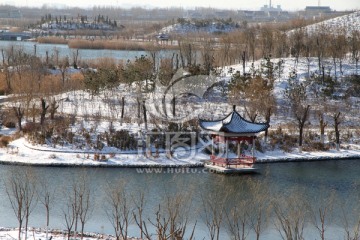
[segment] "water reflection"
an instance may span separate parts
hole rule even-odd
[[[243,202],[253,212],[259,209],[262,202],[265,210],[276,200],[284,201],[298,199],[302,199],[316,209],[322,205],[324,199],[329,199],[330,194],[336,200],[332,214],[333,218],[329,222],[328,234],[337,232],[337,238],[343,238],[343,231],[334,231],[338,228],[342,228],[344,212],[352,220],[359,216],[360,196],[360,187],[359,183],[360,169],[358,160],[332,160],[334,161],[315,162],[263,164],[258,166],[262,174],[252,175],[235,175],[229,176],[200,172],[194,173],[161,173],[155,174],[137,173],[136,169],[116,168],[112,169],[96,168],[64,168],[44,167],[0,166],[0,174],[3,180],[0,186],[0,212],[2,216],[7,216],[0,219],[0,226],[16,227],[17,222],[8,200],[3,183],[11,169],[30,168],[35,175],[48,181],[52,188],[56,190],[56,200],[51,211],[50,224],[52,228],[65,228],[62,210],[66,201],[65,194],[72,182],[79,180],[80,176],[86,175],[91,189],[94,206],[93,215],[85,227],[87,231],[91,231],[112,233],[113,229],[105,212],[106,203],[105,198],[105,189],[108,184],[112,185],[121,180],[126,182],[126,191],[131,195],[137,194],[141,192],[145,194],[145,218],[153,217],[159,204],[164,203],[164,196],[174,196],[183,192],[191,203],[191,208],[189,220],[189,229],[197,220],[196,233],[197,238],[207,238],[208,231],[205,223],[204,206],[208,200],[214,200],[218,206],[230,211]],[[279,239],[280,235],[274,225],[276,218],[273,212],[270,217],[272,219],[262,226],[261,236],[271,239]],[[38,204],[31,215],[30,226],[45,227],[45,211],[42,205]],[[307,221],[304,236],[314,238],[319,238],[317,231],[313,228],[309,217]],[[139,229],[133,224],[130,229],[130,235],[139,236]],[[228,238],[224,220],[221,230],[221,239]],[[248,239],[253,239],[254,235],[252,229]],[[222,198],[226,199],[226,204],[221,203]]]

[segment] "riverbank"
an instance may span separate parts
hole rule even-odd
[[[112,168],[116,167],[127,168],[137,168],[142,167],[151,168],[155,167],[168,168],[180,168],[203,167],[205,162],[209,157],[203,153],[196,153],[187,158],[181,157],[184,151],[175,152],[173,158],[168,158],[164,152],[160,152],[159,156],[145,156],[136,152],[138,151],[115,152],[110,149],[105,149],[101,152],[74,150],[67,148],[54,148],[43,145],[32,145],[25,140],[25,138],[20,138],[10,143],[8,147],[0,149],[0,163],[6,165],[23,165],[44,166],[67,167],[91,167]],[[268,151],[261,153],[256,151],[257,163],[299,162],[310,161],[322,161],[338,159],[353,159],[360,158],[360,150],[355,146],[346,146],[350,149],[341,149],[340,151],[332,150],[320,152],[301,152],[296,151],[290,152],[284,152],[280,150]]]
[[[85,49],[98,50],[102,49],[113,50],[138,51],[168,50],[178,50],[179,46],[178,45],[163,43],[163,44],[159,42],[151,40],[152,41],[137,40],[131,39],[127,40],[123,39],[103,40],[85,39],[66,39],[55,37],[42,37],[35,40],[40,44],[59,44],[66,45],[72,49]]]
[[[19,139],[12,141],[7,148],[0,149],[0,164],[47,166],[66,167],[66,166],[81,167],[170,167],[202,167],[203,165],[202,159],[206,159],[206,155],[204,154],[194,156],[194,158],[190,158],[183,160],[177,158],[178,154],[182,154],[182,152],[175,152],[174,158],[167,158],[165,153],[160,153],[158,157],[147,157],[142,154],[138,154],[137,151],[116,152],[112,149],[105,149],[101,152],[73,150],[69,148],[59,148],[55,149],[47,146],[32,145],[25,140],[25,138],[19,138]]]
[[[18,237],[18,228],[12,228],[0,227],[0,239],[7,239],[11,240],[19,238]],[[46,240],[46,230],[41,228],[33,228],[29,227],[27,233],[28,238],[32,238],[38,240]],[[87,232],[85,233],[84,234],[84,238],[88,240],[105,239],[110,239],[108,240],[116,239],[116,236],[100,233]],[[67,230],[51,229],[48,233],[48,237],[52,239],[53,240],[60,240],[67,239]],[[134,240],[138,238],[131,238],[130,236],[129,240]],[[24,235],[26,231],[22,230],[22,234]]]

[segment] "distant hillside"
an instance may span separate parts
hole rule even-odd
[[[315,32],[318,28],[322,27],[326,27],[329,31],[334,31],[340,28],[345,28],[350,35],[352,31],[360,31],[360,11],[358,11],[351,14],[338,17],[331,19],[318,23],[310,25],[305,28],[309,33]]]
[[[179,18],[175,24],[166,27],[161,30],[162,33],[188,33],[201,32],[214,33],[231,32],[241,27],[230,18],[225,20],[223,19],[207,19],[189,20],[181,18]]]

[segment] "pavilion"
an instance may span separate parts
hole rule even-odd
[[[243,118],[236,110],[236,106],[234,104],[232,112],[222,119],[210,121],[209,120],[199,119],[199,126],[211,136],[212,142],[212,149],[210,159],[205,167],[215,170],[217,172],[227,173],[228,172],[250,172],[255,170],[253,166],[256,160],[254,153],[254,141],[259,133],[268,129],[270,124],[266,123],[253,123]],[[250,157],[240,153],[240,145],[242,141],[251,144],[252,153]],[[230,158],[229,155],[229,142],[236,142],[237,146],[237,156]],[[223,144],[225,149],[220,153],[216,155],[214,151],[214,144]]]

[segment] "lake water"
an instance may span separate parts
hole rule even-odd
[[[68,56],[71,60],[75,51],[76,53],[76,49],[72,49],[67,46],[69,45],[59,44],[41,44],[33,42],[28,42],[6,41],[0,41],[0,49],[6,49],[12,46],[21,47],[25,52],[34,54],[34,45],[36,45],[37,56],[46,57],[46,51],[48,51],[49,56],[57,51],[59,52],[59,57],[63,57]],[[103,49],[99,50],[87,49],[79,49],[79,60],[84,60],[100,58],[112,58],[120,60],[124,60],[133,59],[142,55],[148,54],[144,51],[133,51],[111,50]],[[166,53],[164,52],[160,54],[166,55]]]
[[[178,192],[185,192],[193,191],[192,197],[191,222],[198,221],[196,229],[196,239],[209,239],[201,214],[202,199],[210,198],[211,193],[225,191],[230,192],[230,197],[240,194],[246,197],[252,195],[240,186],[248,184],[249,179],[261,182],[261,188],[266,188],[274,199],[286,195],[295,190],[299,192],[313,204],[317,204],[323,194],[334,192],[340,202],[346,203],[345,207],[353,217],[358,217],[360,213],[354,209],[360,207],[360,195],[359,191],[360,181],[360,160],[332,160],[330,161],[262,164],[258,166],[260,174],[252,175],[238,175],[226,176],[204,172],[202,168],[197,168],[189,171],[193,173],[179,173],[174,169],[166,169],[161,173],[139,173],[139,169],[123,168],[68,168],[12,166],[0,165],[0,174],[5,181],[10,169],[17,171],[26,168],[31,169],[36,176],[46,179],[53,189],[57,190],[57,196],[52,208],[50,223],[51,227],[65,229],[62,211],[64,204],[64,190],[71,184],[72,180],[84,174],[88,177],[92,192],[92,198],[94,205],[92,217],[86,225],[86,230],[90,231],[112,233],[111,225],[104,210],[106,203],[104,199],[105,194],[104,190],[108,183],[115,183],[120,179],[127,182],[127,191],[134,194],[140,191],[146,192],[146,211],[149,216],[154,213],[163,196],[170,193],[174,195]],[[14,227],[18,224],[12,210],[2,181],[0,188],[0,226]],[[343,239],[343,232],[339,230],[342,220],[341,213],[338,208],[334,213],[331,224],[327,230],[332,239]],[[44,207],[38,203],[31,216],[30,226],[44,227],[45,217]],[[262,235],[262,239],[280,239],[280,236],[271,222]],[[308,227],[305,232],[305,239],[319,239],[313,228]],[[132,226],[130,235],[134,236],[138,235],[138,229]],[[228,239],[226,229],[222,230],[222,239]],[[253,239],[250,234],[249,239]]]
[[[86,225],[86,231],[113,233],[112,229],[104,209],[106,204],[105,197],[105,189],[107,185],[122,180],[127,182],[127,191],[132,194],[139,192],[146,192],[146,215],[153,218],[158,205],[167,194],[174,195],[179,192],[187,192],[192,191],[191,224],[197,219],[198,223],[196,230],[196,239],[209,239],[202,215],[202,200],[210,197],[211,193],[218,192],[225,195],[227,191],[231,198],[240,195],[251,198],[251,193],[241,186],[248,184],[249,179],[259,181],[264,191],[269,192],[270,198],[275,199],[289,194],[294,191],[298,192],[312,204],[316,205],[322,200],[320,196],[334,193],[339,202],[345,203],[344,208],[350,214],[349,218],[360,216],[360,160],[332,160],[330,161],[262,164],[258,166],[261,174],[253,175],[243,175],[225,176],[204,172],[202,168],[197,168],[187,173],[179,173],[173,169],[164,169],[164,173],[139,173],[138,169],[118,168],[68,168],[12,166],[0,165],[0,226],[17,227],[17,222],[6,193],[4,183],[11,169],[18,171],[25,168],[31,169],[35,176],[45,179],[57,193],[51,212],[50,224],[52,228],[65,229],[62,210],[66,199],[65,191],[73,181],[85,174],[91,186],[92,200],[94,204],[92,217]],[[101,57],[109,57],[117,59],[132,59],[147,52],[135,51],[98,50],[79,50],[81,59],[93,59]],[[342,221],[342,212],[336,207],[327,233],[330,239],[344,239],[344,233],[341,229]],[[59,50],[60,57],[67,56],[72,57],[73,49],[69,49],[67,45],[45,44],[37,44],[37,52],[39,56],[45,57],[45,52],[53,53],[54,49]],[[31,214],[30,226],[45,227],[45,214],[44,207],[39,203]],[[0,49],[5,49],[12,45],[22,46],[29,53],[34,52],[34,43],[28,42],[16,42],[0,41]],[[271,220],[262,235],[262,239],[281,239]],[[305,239],[320,239],[311,226],[306,228]],[[133,226],[129,235],[138,236],[138,229]],[[224,228],[221,233],[222,239],[229,238]],[[248,239],[254,239],[251,234]]]

